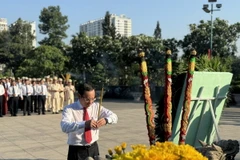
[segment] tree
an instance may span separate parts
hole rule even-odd
[[[71,65],[73,70],[71,71],[78,73],[84,73],[82,72],[86,70],[86,68],[91,69],[96,63],[96,61],[95,56],[93,56],[97,46],[95,45],[94,38],[96,37],[88,37],[85,33],[81,32],[79,33],[73,36],[73,37],[71,41],[72,47],[72,51],[69,53],[70,61],[69,61]]]
[[[160,25],[158,20],[157,23],[156,27],[154,31],[154,35],[155,39],[161,39],[162,38]]]
[[[111,15],[108,10],[105,15],[104,21],[103,21],[102,25],[103,35],[107,35],[112,37],[114,40],[116,36],[116,29],[113,22],[111,24]]]
[[[98,89],[100,88],[105,84],[106,80],[105,81],[106,77],[106,72],[105,74],[106,70],[105,71],[104,66],[100,63],[98,63],[95,68],[93,72],[91,81]]]
[[[8,31],[2,32],[0,34],[0,63],[2,63],[12,70],[12,71],[14,75],[16,70],[26,57],[29,52],[33,49],[32,42],[35,37],[32,35],[31,30],[31,26],[29,22],[23,21],[20,17],[15,23],[11,24]]]
[[[172,39],[164,39],[163,41],[163,45],[165,48],[169,48],[170,49],[172,53],[172,58],[174,62],[177,58],[179,51],[179,47],[178,49],[179,45],[179,41],[174,38],[170,38]]]
[[[0,63],[2,64],[6,64],[9,60],[8,53],[9,53],[7,45],[8,47],[10,43],[10,35],[9,31],[3,31],[1,32],[0,33]]]
[[[221,57],[223,57],[231,55],[236,55],[237,51],[236,43],[240,35],[240,22],[230,25],[228,21],[217,18],[213,23],[213,47],[212,54],[213,56],[217,55]],[[190,29],[190,33],[186,35],[181,43],[180,43],[183,50],[185,54],[184,56],[190,55],[189,54],[191,48],[195,48],[199,55],[208,53],[208,49],[210,49],[210,41],[211,25],[211,21],[206,22],[202,20],[201,19],[200,24],[191,24],[189,25]]]
[[[65,62],[68,60],[58,48],[51,46],[47,46],[43,45],[33,50],[30,54],[29,52],[28,56],[23,62],[17,71],[16,75],[19,76],[28,75],[34,77],[43,77],[46,75],[60,75],[62,72],[63,71]]]
[[[48,37],[46,37],[41,41],[38,43],[42,45],[47,45],[54,46],[62,50],[64,47],[64,42],[61,41],[66,38],[67,38],[66,30],[70,27],[69,26],[68,24],[67,26],[68,18],[67,16],[63,16],[60,10],[60,7],[58,6],[50,6],[47,8],[43,8],[39,17],[39,21],[41,22],[38,26],[41,34],[48,35]]]

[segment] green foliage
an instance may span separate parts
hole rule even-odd
[[[28,53],[32,50],[32,42],[35,37],[32,35],[31,30],[31,25],[27,22],[24,21],[19,18],[17,21],[9,26],[9,30],[0,33],[0,63],[6,64],[7,68],[13,69],[12,70],[14,74],[16,70],[26,57]]]
[[[164,48],[169,48],[171,50],[172,54],[172,59],[173,61],[177,60],[177,58],[179,51],[179,47],[178,49],[179,45],[179,41],[174,38],[170,38],[172,39],[163,39],[163,44]]]
[[[102,64],[98,63],[95,68],[93,72],[92,73],[92,77],[91,81],[96,87],[97,85],[97,89],[101,89],[102,86],[106,83],[105,78],[106,80],[106,74],[104,68]]]
[[[198,71],[216,72],[231,72],[232,69],[231,66],[233,59],[232,57],[222,57],[222,58],[218,56],[214,56],[209,59],[210,58],[206,55],[201,55],[197,57],[196,58],[196,63],[195,70]],[[188,67],[188,59],[186,58],[182,58],[184,59],[180,59],[177,61],[176,70],[175,74],[177,75],[183,73],[187,71]]]
[[[113,22],[111,24],[111,15],[108,10],[105,15],[104,20],[102,24],[103,35],[107,35],[112,37],[114,40],[116,36],[116,29]]]
[[[240,35],[240,22],[230,25],[228,21],[217,18],[213,23],[213,50],[212,55],[214,56],[218,56],[222,57],[234,55],[238,52],[237,51],[236,43]],[[195,48],[198,52],[199,54],[203,54],[204,56],[207,52],[208,54],[208,49],[210,49],[210,41],[211,25],[211,21],[206,22],[202,20],[201,19],[200,24],[191,24],[189,25],[190,29],[190,33],[186,35],[182,41],[181,42],[181,46],[185,54],[184,56],[185,56],[189,55],[190,51],[191,48]]]
[[[87,78],[93,74],[93,70],[99,62],[103,65],[106,72],[107,81],[111,84],[116,84],[118,80],[120,85],[127,85],[137,83],[135,76],[140,79],[139,74],[140,67],[138,63],[138,56],[137,52],[140,47],[145,51],[149,68],[149,73],[150,79],[154,80],[159,81],[156,77],[156,73],[163,65],[162,61],[164,56],[161,52],[163,47],[160,39],[156,39],[148,36],[142,35],[127,37],[119,37],[118,39],[114,39],[110,36],[96,37],[89,37],[84,33],[80,33],[73,36],[73,39],[71,40],[72,46],[72,50],[69,54],[71,67],[78,73],[82,74],[85,70],[87,74]],[[132,66],[137,63],[137,68]]]
[[[66,30],[70,27],[69,26],[68,24],[67,26],[68,18],[67,16],[63,16],[60,10],[60,7],[58,6],[50,6],[47,8],[43,8],[39,17],[40,24],[38,26],[41,34],[49,35],[46,37],[41,41],[40,40],[39,44],[44,45],[54,46],[60,49],[63,49],[64,47],[64,43],[61,41],[66,38],[67,38]]]
[[[218,56],[211,57],[211,59],[208,59],[210,58],[206,55],[202,55],[204,56],[200,56],[196,61],[197,61],[196,64],[196,70],[199,71],[204,71],[221,72],[231,72],[232,57],[231,59],[231,57],[221,58]]]
[[[154,31],[154,38],[157,39],[161,39],[162,38],[160,25],[158,20],[157,23],[156,27]]]
[[[43,77],[46,75],[60,75],[64,67],[65,62],[68,60],[58,48],[50,46],[46,46],[42,45],[34,50],[30,53],[29,53],[27,57],[23,62],[17,71],[16,75],[18,76],[22,76],[26,75],[34,77]]]

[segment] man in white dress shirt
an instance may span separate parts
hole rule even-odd
[[[117,123],[118,119],[117,115],[111,111],[101,106],[97,103],[93,102],[96,100],[95,95],[95,90],[91,85],[87,84],[80,84],[78,88],[78,101],[69,105],[64,108],[62,115],[61,125],[62,131],[68,134],[68,142],[69,147],[68,154],[68,160],[84,160],[88,157],[95,158],[99,156],[99,151],[97,141],[99,138],[99,128],[106,125],[106,124],[110,124]],[[86,120],[89,118],[91,120]]]
[[[18,108],[18,104],[19,96],[21,96],[21,92],[17,85],[16,86],[16,82],[15,79],[12,79],[11,86],[9,87],[7,92],[9,96],[9,105],[11,116],[17,116]]]
[[[33,92],[33,89],[31,85],[30,86],[30,82],[28,78],[26,76],[26,83],[23,87],[22,85],[22,94],[21,98],[22,98],[24,102],[23,114],[25,117],[27,111],[28,113],[29,117],[31,114],[31,108],[30,110],[31,104],[31,96]]]
[[[38,101],[38,108],[39,106],[38,111],[38,115],[40,115],[41,111],[44,116],[45,114],[45,106],[47,94],[48,94],[47,87],[46,87],[44,79],[43,78],[40,82],[39,86],[37,87]]]

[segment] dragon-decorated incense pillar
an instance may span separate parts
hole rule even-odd
[[[148,76],[147,64],[145,60],[145,53],[141,51],[139,54],[140,60],[141,76],[142,80],[143,92],[145,105],[144,105],[146,117],[146,120],[148,133],[150,144],[151,145],[155,144],[155,129],[154,114],[152,106],[152,101],[150,92],[150,88]]]
[[[182,112],[182,117],[181,122],[180,133],[179,144],[185,144],[186,137],[189,119],[188,120],[190,111],[191,104],[191,100],[192,86],[192,82],[195,69],[195,66],[196,52],[194,49],[191,53],[189,61],[187,76],[186,83],[185,95],[184,100]]]
[[[171,50],[167,49],[166,51],[165,66],[165,85],[164,108],[164,133],[165,141],[168,141],[171,136],[172,132],[172,85],[172,63],[171,54]]]

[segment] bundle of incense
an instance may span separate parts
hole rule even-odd
[[[168,141],[171,136],[172,132],[172,114],[171,116],[172,108],[172,85],[172,63],[171,54],[171,50],[168,49],[166,52],[166,56],[165,61],[166,59],[165,66],[165,88],[164,105],[164,133],[165,141]]]
[[[182,114],[181,125],[180,129],[180,133],[179,144],[185,144],[186,137],[188,125],[188,118],[190,111],[191,100],[192,84],[193,76],[195,68],[195,64],[196,52],[194,49],[191,53],[191,56],[190,56],[188,69],[186,83],[185,96],[183,105]]]
[[[103,89],[105,88],[102,87],[100,95],[100,100],[99,105],[98,116],[98,120],[100,118],[101,106],[102,106],[103,94]]]
[[[145,54],[144,52],[140,52],[139,54],[140,60],[141,76],[142,80],[143,90],[145,105],[145,110],[147,126],[148,133],[150,144],[151,145],[155,144],[155,128],[154,117],[154,113],[152,107],[152,102],[151,97],[149,84],[148,77],[147,64],[145,60]]]

